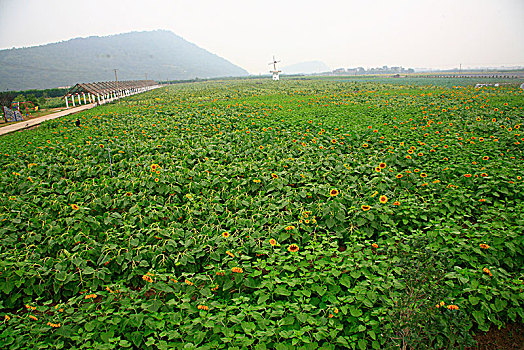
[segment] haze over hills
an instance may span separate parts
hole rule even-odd
[[[320,61],[309,61],[307,62],[302,62],[295,64],[290,65],[282,67],[282,73],[287,74],[313,74],[317,73],[330,72],[331,70],[324,62]]]
[[[246,70],[189,42],[169,31],[157,30],[158,31],[135,32],[102,37],[77,38],[62,42],[26,48],[0,50],[0,91],[13,90],[40,89],[71,85],[82,82],[106,81],[115,80],[114,69],[117,69],[118,80],[136,80],[145,79],[160,80],[173,80],[238,76],[249,75]]]

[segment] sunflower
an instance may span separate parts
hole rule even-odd
[[[159,178],[155,178],[154,180],[155,182],[159,182]]]
[[[337,196],[339,193],[340,192],[336,189],[332,189],[330,192],[330,196],[333,197]]]
[[[380,196],[379,199],[380,203],[384,204],[387,203],[388,199],[388,197],[384,195]]]
[[[331,142],[332,144],[336,144],[337,142],[337,140],[336,139],[332,139]]]
[[[126,195],[128,197],[132,196],[132,193],[130,192],[126,192],[125,196]]]
[[[423,178],[426,178],[427,176],[427,174],[426,173],[422,173],[419,175]]]
[[[362,147],[367,148],[369,145],[366,143],[365,142],[362,146]]]
[[[393,205],[398,206],[400,205],[400,202],[399,201],[395,201],[394,203],[393,201]]]
[[[230,236],[229,232],[223,232],[222,235],[224,238],[228,238]]]
[[[396,175],[397,180],[398,179],[400,179],[404,176],[400,173]]]
[[[71,204],[72,209],[75,210],[79,210],[79,206],[75,204]]]
[[[278,175],[274,173],[271,174],[272,178],[277,179],[278,177]]]
[[[104,145],[103,144],[99,144],[100,149],[101,148],[104,148]]]
[[[375,167],[375,171],[377,172],[381,172],[381,168],[379,167]]]
[[[290,244],[292,245],[289,245],[288,250],[290,252],[297,252],[299,249],[298,245],[294,244]]]
[[[382,169],[386,168],[387,164],[386,166],[386,163],[381,163],[380,162],[379,167]]]
[[[481,159],[485,160],[489,160],[489,156],[485,156]]]
[[[363,211],[367,211],[371,209],[372,208],[368,205],[362,205],[361,208]]]
[[[264,148],[261,144],[259,147],[260,151],[261,150]]]
[[[153,280],[150,275],[146,274],[147,275],[143,275],[142,279],[150,283],[154,282],[153,281]]]
[[[154,172],[159,168],[161,167],[157,164],[151,164],[150,168],[152,172]]]
[[[269,243],[271,246],[275,246],[277,243],[277,241],[275,239],[271,238],[270,240],[269,238]]]

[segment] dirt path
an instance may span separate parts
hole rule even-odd
[[[0,127],[0,136],[10,133],[30,128],[40,124],[45,121],[55,119],[63,116],[72,114],[95,107],[97,103],[92,103],[64,110],[57,113],[50,114],[40,117]]]

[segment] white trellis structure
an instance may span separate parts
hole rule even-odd
[[[64,96],[67,108],[74,107],[77,105],[97,103],[100,104],[111,102],[118,99],[162,87],[154,81],[150,80],[139,80],[137,81],[118,81],[86,83],[77,84],[71,88],[66,96]]]

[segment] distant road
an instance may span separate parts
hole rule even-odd
[[[92,103],[64,110],[59,112],[36,118],[12,124],[6,126],[0,127],[0,136],[10,133],[30,128],[38,125],[45,121],[55,119],[64,116],[72,114],[95,107],[97,103]]]

